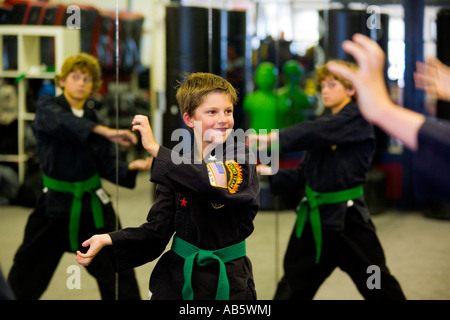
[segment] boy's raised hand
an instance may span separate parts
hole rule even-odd
[[[356,34],[352,37],[352,41],[347,40],[342,43],[343,50],[353,56],[357,63],[359,68],[355,71],[343,65],[331,62],[327,63],[327,67],[331,73],[335,73],[349,80],[356,89],[358,104],[361,112],[365,118],[372,122],[378,122],[382,113],[381,110],[393,104],[389,96],[384,79],[384,72],[385,54],[379,45],[374,41],[368,37],[361,34]]]
[[[416,63],[416,71],[414,75],[415,84],[417,89],[425,90],[426,92],[431,98],[446,101],[450,101],[450,67],[449,67],[441,62],[436,58],[430,58],[432,57],[426,59],[425,63],[419,62]]]
[[[385,55],[382,49],[377,43],[366,36],[360,34],[356,34],[352,37],[353,41],[344,40],[342,47],[345,51],[354,57],[360,69],[356,71],[342,65],[330,62],[327,65],[330,72],[337,74],[349,80],[356,89],[359,109],[364,117],[369,121],[381,127],[384,131],[400,140],[410,149],[414,151],[418,149],[418,132],[425,120],[425,116],[421,114],[405,108],[396,105],[390,98],[385,84],[383,68],[384,67]]]
[[[132,122],[133,128],[132,126],[132,131],[139,131],[141,137],[141,141],[143,146],[152,156],[156,157],[159,150],[159,146],[156,142],[147,116],[141,115],[136,115]]]

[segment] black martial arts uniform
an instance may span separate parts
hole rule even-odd
[[[71,248],[69,241],[69,222],[74,194],[56,191],[49,188],[41,197],[37,206],[29,218],[26,227],[23,241],[14,258],[14,263],[9,274],[8,280],[17,299],[38,299],[45,290],[64,252],[83,248],[80,244],[94,234],[109,232],[116,229],[116,217],[112,206],[107,197],[103,197],[102,210],[104,225],[100,230],[94,225],[91,201],[96,195],[87,192],[83,193],[79,230],[70,234],[76,241]],[[116,182],[116,158],[114,145],[104,137],[90,132],[95,125],[100,124],[100,120],[92,109],[84,107],[84,116],[80,118],[74,115],[64,95],[53,98],[45,96],[38,100],[36,116],[32,126],[36,138],[40,165],[44,175],[59,181],[71,182],[87,180],[96,174],[112,182]],[[87,268],[88,272],[95,277],[98,283],[102,299],[116,299],[116,275],[106,253],[100,253]],[[119,274],[118,299],[141,299],[133,269]],[[118,166],[119,185],[134,189],[137,172],[128,170],[128,163],[120,162]]]
[[[335,268],[339,267],[350,275],[364,298],[381,298],[404,299],[401,288],[386,266],[384,254],[369,215],[368,209],[362,195],[357,198],[337,203],[319,205],[319,211],[322,234],[322,251],[317,263],[316,244],[313,237],[310,218],[306,223],[300,238],[297,237],[295,227],[289,242],[284,261],[284,276],[278,286],[274,299],[312,299],[319,287]],[[285,151],[308,150],[298,168],[280,170],[276,175],[270,177],[271,189],[276,194],[293,189],[304,190],[306,183],[313,190],[320,193],[330,193],[362,186],[366,181],[366,174],[370,166],[375,148],[375,138],[373,127],[361,115],[356,104],[351,101],[338,114],[326,116],[281,130],[279,135],[280,149]],[[370,265],[377,265],[381,271],[381,289],[369,289],[366,282],[369,276],[367,270]]]
[[[201,163],[193,163],[192,155],[185,156],[185,163],[175,164],[172,157],[179,157],[175,152],[161,146],[159,152],[152,165],[151,174],[151,181],[157,183],[155,201],[149,212],[146,223],[137,228],[126,228],[110,234],[114,245],[110,247],[118,270],[123,270],[135,267],[155,259],[164,251],[173,234],[196,247],[206,250],[218,250],[244,241],[253,231],[253,220],[259,207],[259,182],[254,163],[248,160],[243,163],[239,162],[239,156],[245,155],[245,159],[250,159],[249,149],[242,143],[229,143],[232,138],[228,137],[225,150],[214,149]],[[151,275],[150,284],[151,299],[182,299],[182,289],[186,280],[183,274],[185,259],[169,249],[158,261]],[[251,263],[246,255],[225,264],[229,282],[229,299],[256,299]],[[219,264],[214,262],[206,266],[200,266],[194,262],[192,277],[193,299],[214,299],[218,285]]]
[[[450,182],[449,178],[450,150],[450,122],[443,120],[439,120],[427,118],[421,127],[418,133],[418,149],[414,157],[414,168],[416,193],[420,198],[436,200],[442,200],[450,204]]]

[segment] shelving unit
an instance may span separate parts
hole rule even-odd
[[[54,71],[59,72],[65,59],[69,56],[80,53],[80,31],[77,29],[70,29],[65,26],[48,26],[26,25],[2,25],[0,28],[0,53],[4,53],[3,42],[4,36],[17,36],[17,70],[3,70],[3,63],[0,64],[0,78],[10,78],[17,80],[18,109],[17,115],[18,125],[18,154],[0,154],[0,162],[13,162],[18,164],[18,173],[20,184],[24,181],[26,167],[26,163],[28,156],[25,151],[25,130],[26,122],[34,120],[34,113],[27,112],[26,99],[29,79],[54,79],[55,72],[46,72],[41,66],[41,37],[49,37],[55,39],[53,40],[55,62]]]

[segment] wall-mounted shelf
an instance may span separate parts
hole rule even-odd
[[[25,138],[26,122],[34,121],[34,114],[28,111],[26,103],[26,95],[28,87],[28,80],[35,79],[54,79],[55,73],[46,71],[46,67],[41,66],[41,37],[48,37],[53,38],[53,53],[55,64],[54,66],[47,66],[54,70],[60,71],[64,60],[69,56],[80,53],[80,31],[76,29],[70,29],[65,26],[47,26],[25,25],[0,25],[0,51],[3,56],[4,50],[4,36],[10,36],[17,37],[17,69],[13,70],[3,70],[3,63],[0,64],[0,78],[4,78],[15,79],[17,88],[18,102],[17,110],[18,130],[18,150],[17,154],[0,154],[0,162],[13,162],[18,164],[18,174],[20,183],[24,182],[25,172],[25,167],[28,157],[25,151]]]

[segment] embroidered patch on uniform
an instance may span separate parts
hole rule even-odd
[[[226,165],[230,173],[230,178],[228,184],[228,189],[230,193],[236,193],[242,181],[242,169],[240,165],[234,160],[228,160],[227,162],[226,160]]]
[[[227,188],[227,178],[224,165],[223,162],[219,161],[220,162],[216,162],[207,164],[208,174],[210,181],[210,185],[218,187]]]
[[[214,209],[219,209],[225,206],[223,205],[225,204],[212,203],[211,204]]]

